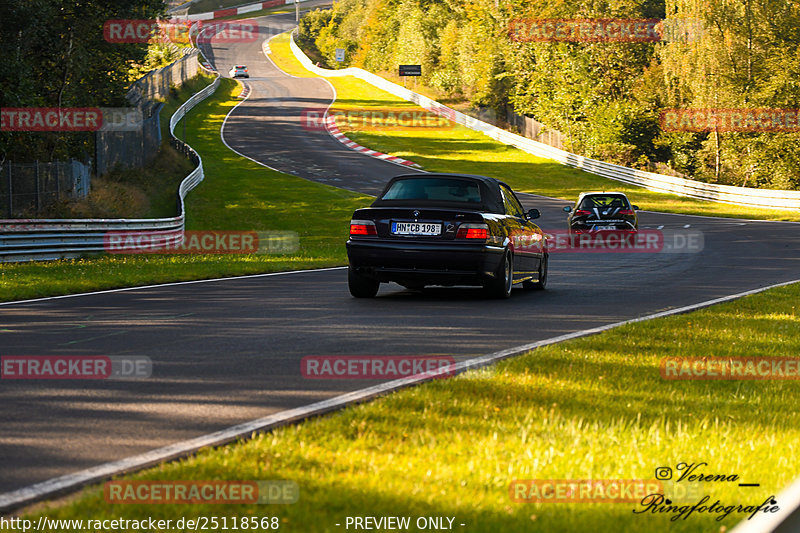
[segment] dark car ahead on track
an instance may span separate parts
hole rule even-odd
[[[564,211],[569,213],[568,222],[569,231],[574,234],[599,231],[638,231],[638,217],[636,213],[639,207],[630,203],[625,194],[618,192],[583,192],[579,197],[574,207],[564,207]]]
[[[540,217],[536,208],[526,212],[509,186],[493,178],[479,176],[430,173],[394,177],[370,207],[356,210],[352,217],[347,250],[349,261],[349,289],[354,297],[375,297],[381,282],[396,282],[408,288],[418,289],[428,285],[475,285],[484,287],[495,297],[509,297],[514,283],[522,283],[526,288],[545,289],[548,261],[543,231],[530,220]]]

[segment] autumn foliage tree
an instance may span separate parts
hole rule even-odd
[[[640,168],[671,167],[674,171],[707,181],[762,187],[800,188],[798,132],[663,132],[659,119],[662,110],[673,108],[800,108],[800,4],[795,0],[374,0],[338,0],[331,11],[314,11],[303,21],[302,30],[334,67],[333,54],[338,46],[349,51],[346,66],[358,66],[375,72],[394,71],[399,63],[421,63],[424,82],[449,97],[462,97],[475,105],[492,106],[501,117],[509,104],[518,113],[529,115],[567,135],[570,151]],[[525,18],[596,19],[600,18],[659,19],[669,24],[670,33],[658,42],[525,42],[512,38],[511,22]]]

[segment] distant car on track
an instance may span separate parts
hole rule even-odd
[[[510,187],[497,179],[470,175],[431,173],[395,176],[370,207],[355,210],[350,225],[350,237],[347,242],[349,290],[354,297],[367,298],[376,296],[381,282],[395,282],[412,289],[420,289],[428,285],[463,285],[482,286],[493,296],[502,298],[509,297],[514,284],[521,283],[527,288],[544,289],[547,281],[548,259],[543,232],[532,220],[540,216],[538,210],[532,209],[526,212]]]
[[[638,231],[638,217],[636,213],[639,207],[632,204],[624,193],[616,192],[583,192],[579,197],[574,207],[568,206],[562,209],[569,214],[567,222],[570,233],[574,234],[601,231]]]
[[[244,65],[237,65],[233,66],[229,72],[230,77],[235,78],[240,77],[249,78],[249,73],[247,67]]]

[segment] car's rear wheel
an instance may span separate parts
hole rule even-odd
[[[371,278],[358,274],[352,267],[348,267],[348,284],[349,290],[352,296],[358,298],[371,298],[375,297],[379,289],[380,282]]]
[[[507,250],[504,255],[503,260],[494,279],[490,280],[485,287],[489,295],[495,298],[510,298],[513,282],[513,261],[512,254]]]
[[[546,288],[549,264],[549,255],[545,254],[540,264],[538,272],[538,281],[530,281],[530,280],[523,282],[523,286],[528,289],[537,290],[543,290]]]

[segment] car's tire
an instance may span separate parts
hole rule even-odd
[[[538,273],[538,281],[530,281],[530,280],[523,282],[523,286],[528,289],[535,290],[544,290],[546,287],[548,274],[549,262],[549,254],[545,254],[543,259],[540,265]]]
[[[371,298],[375,297],[379,289],[380,282],[371,278],[358,274],[351,266],[348,270],[348,285],[351,295],[356,298]]]
[[[490,297],[501,299],[510,297],[513,284],[513,256],[509,250],[504,253],[503,259],[500,265],[495,278],[486,283],[485,288]]]

